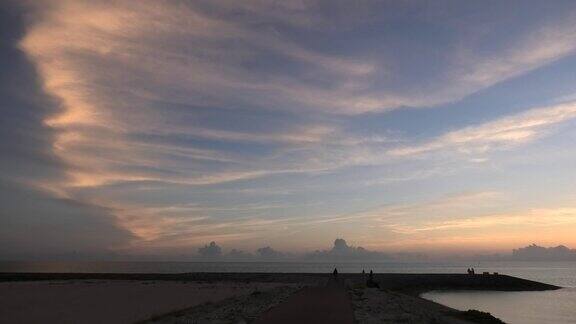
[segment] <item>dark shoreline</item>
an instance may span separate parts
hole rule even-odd
[[[557,286],[505,275],[491,275],[478,274],[474,275],[460,274],[410,274],[388,273],[386,274],[374,274],[374,278],[380,285],[381,289],[416,294],[432,290],[483,290],[506,291],[535,291],[554,290],[562,288]],[[313,283],[327,278],[327,274],[321,273],[232,273],[228,272],[220,273],[196,272],[194,273],[168,274],[142,273],[0,273],[0,282],[21,281],[66,280],[119,280],[158,281],[189,281],[212,282],[222,281],[245,282],[260,282]],[[340,278],[354,282],[362,282],[366,280],[366,275],[360,274],[340,273]]]

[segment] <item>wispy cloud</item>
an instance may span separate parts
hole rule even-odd
[[[551,132],[560,123],[576,118],[576,103],[571,102],[549,107],[535,108],[516,115],[509,116],[487,123],[468,127],[447,133],[431,141],[418,145],[396,148],[390,151],[390,155],[399,156],[417,155],[442,150],[452,150],[467,154],[483,154],[495,149],[500,149],[530,142],[535,140]]]
[[[571,207],[552,208],[532,209],[514,213],[485,215],[473,217],[464,217],[456,219],[432,222],[428,222],[419,225],[399,224],[386,225],[391,229],[403,234],[416,234],[416,233],[437,231],[439,232],[466,229],[481,229],[508,225],[524,227],[529,226],[543,227],[572,224],[576,223],[576,209]]]
[[[401,164],[410,159],[435,152],[457,151],[483,162],[488,152],[533,141],[554,130],[557,125],[576,116],[576,104],[570,103],[536,109],[447,133],[415,144],[409,133],[397,138],[383,130],[375,135],[363,135],[348,128],[346,123],[356,115],[413,107],[431,107],[455,101],[573,54],[576,42],[571,16],[545,22],[506,43],[510,45],[483,55],[476,44],[466,44],[462,48],[448,47],[439,71],[414,76],[412,72],[394,71],[391,66],[409,66],[422,59],[417,49],[412,51],[417,59],[401,58],[397,63],[386,53],[394,44],[362,48],[362,44],[342,45],[353,34],[345,34],[356,27],[361,31],[367,21],[389,20],[385,10],[380,17],[371,10],[347,14],[355,8],[342,3],[337,23],[314,2],[220,1],[171,2],[139,1],[137,6],[127,1],[99,2],[91,1],[49,0],[30,4],[30,22],[19,46],[37,68],[43,89],[60,103],[60,112],[45,118],[44,123],[56,133],[50,150],[63,164],[65,177],[33,184],[61,197],[108,208],[117,218],[117,222],[136,236],[133,247],[182,246],[214,236],[232,240],[255,237],[276,226],[300,226],[354,221],[358,216],[279,217],[273,213],[238,218],[229,207],[199,207],[195,202],[197,192],[219,202],[243,193],[272,192],[273,188],[252,188],[248,183],[276,177],[311,176],[357,167]],[[446,174],[435,164],[426,169],[391,175],[385,179],[357,180],[364,185],[395,183]],[[167,201],[152,208],[139,205],[146,195],[128,184],[154,185],[157,195]],[[410,212],[448,208],[440,203],[418,207],[385,209],[389,215],[405,216]],[[452,207],[493,196],[476,194],[481,197],[460,197],[447,203]],[[216,198],[209,188],[233,184],[239,185]],[[128,188],[119,195],[101,193],[120,184]],[[250,211],[275,209],[264,203],[260,209],[247,203]],[[313,42],[305,36],[309,33],[319,33]],[[217,218],[214,213],[228,211],[227,217]],[[381,39],[364,39],[368,43],[380,43]]]

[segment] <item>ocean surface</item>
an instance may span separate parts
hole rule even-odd
[[[560,286],[565,288],[554,291],[532,292],[506,292],[484,291],[436,291],[425,293],[422,297],[459,310],[475,309],[488,312],[507,323],[514,324],[539,324],[543,323],[552,324],[576,323],[576,262],[515,262],[501,263],[496,262],[492,263],[483,263],[481,267],[477,267],[476,271],[497,271],[501,273]]]
[[[576,262],[517,262],[421,262],[349,262],[345,263],[331,262],[163,262],[0,262],[0,272],[96,272],[119,273],[172,273],[195,272],[293,272],[330,273],[336,266],[340,272],[358,272],[372,270],[377,273],[465,273],[468,267],[474,267],[477,273],[487,271],[510,275],[560,286],[565,288],[556,291],[536,292],[499,292],[477,291],[436,291],[425,293],[423,297],[460,310],[476,309],[489,312],[507,323],[517,324],[548,323],[576,323]]]

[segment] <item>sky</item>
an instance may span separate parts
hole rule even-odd
[[[221,0],[167,1],[7,0],[0,5],[0,117],[0,258],[66,255],[189,255],[213,240],[224,250],[254,251],[263,247],[294,253],[329,248],[336,237],[371,251],[434,253],[495,253],[535,243],[546,246],[565,245],[576,248],[576,87],[576,8],[574,1],[299,1]]]

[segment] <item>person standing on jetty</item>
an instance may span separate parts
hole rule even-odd
[[[335,268],[333,272],[333,277],[336,278],[337,278],[338,274],[337,268]]]
[[[374,275],[372,270],[370,270],[370,271],[367,282],[366,281],[366,286],[369,288],[379,288],[379,284],[374,279]]]

